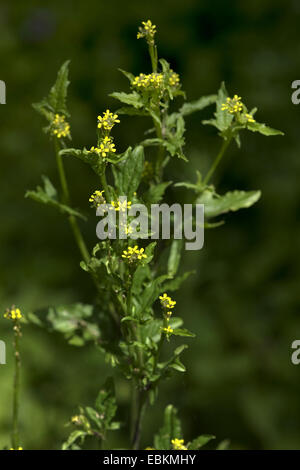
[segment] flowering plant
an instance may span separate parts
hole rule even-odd
[[[95,288],[95,298],[91,304],[76,303],[72,305],[51,307],[43,312],[27,313],[26,320],[62,333],[70,344],[78,347],[92,341],[113,369],[122,374],[132,385],[131,413],[127,423],[130,437],[127,448],[140,449],[143,423],[148,408],[157,400],[160,383],[175,373],[184,373],[186,369],[182,357],[187,345],[178,343],[179,338],[191,339],[196,335],[183,327],[183,320],[176,311],[176,301],[170,297],[192,273],[178,273],[183,249],[182,240],[175,239],[146,243],[143,232],[137,239],[130,239],[131,225],[125,227],[126,237],[107,238],[97,242],[93,248],[87,247],[80,227],[86,216],[73,205],[64,163],[67,158],[79,159],[89,166],[99,179],[99,186],[93,190],[87,185],[87,201],[94,210],[106,203],[110,203],[110,210],[120,215],[129,210],[132,204],[143,204],[149,207],[162,201],[171,182],[165,179],[166,168],[175,156],[187,163],[188,158],[184,151],[186,118],[191,114],[215,105],[214,118],[202,122],[216,127],[222,142],[221,149],[205,176],[198,171],[194,182],[177,182],[174,187],[183,187],[192,192],[192,204],[205,204],[205,228],[214,228],[223,222],[212,222],[215,217],[253,205],[260,198],[260,191],[230,191],[223,195],[218,194],[210,180],[226,150],[233,140],[240,148],[242,131],[258,132],[264,135],[274,135],[282,133],[256,121],[254,117],[256,109],[249,111],[238,95],[230,98],[223,83],[217,94],[202,97],[192,102],[186,102],[179,75],[173,71],[166,60],[159,59],[155,39],[156,27],[149,19],[140,26],[137,38],[147,40],[152,70],[135,76],[128,72],[122,71],[129,81],[129,91],[112,93],[112,97],[122,103],[121,107],[113,112],[108,109],[96,118],[96,142],[83,149],[70,147],[71,135],[70,115],[67,106],[68,72],[69,62],[64,63],[48,96],[33,107],[49,122],[45,130],[53,144],[60,183],[59,191],[48,178],[43,176],[43,185],[26,193],[27,197],[57,209],[67,218],[81,257],[80,267],[90,276]],[[80,407],[78,412],[69,420],[73,430],[63,445],[63,449],[80,449],[87,445],[87,437],[95,438],[104,448],[109,446],[108,433],[119,429],[120,423],[116,421],[117,409],[113,377],[109,377],[100,389],[94,406]],[[185,444],[176,408],[169,404],[165,411],[163,427],[155,435],[153,444],[155,449],[199,449],[215,436],[201,435]],[[148,119],[150,126],[145,138],[121,152],[113,136],[114,125],[122,125],[121,115]],[[172,110],[177,99],[183,101],[176,111]],[[18,448],[20,442],[15,438],[12,448]],[[13,318],[12,309],[9,318],[18,323],[20,318]],[[120,196],[126,196],[126,202],[120,202]]]

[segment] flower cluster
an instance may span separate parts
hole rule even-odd
[[[111,137],[105,136],[100,143],[98,147],[94,147],[93,145],[89,151],[89,153],[95,153],[100,156],[104,158],[110,153],[115,153],[116,151],[115,146]]]
[[[242,124],[252,123],[256,122],[251,113],[241,112],[246,109],[242,102],[240,97],[236,95],[235,94],[233,98],[227,97],[226,102],[221,105],[221,109],[222,111],[226,111],[233,115],[235,115],[238,121]]]
[[[243,109],[243,104],[240,97],[238,95],[234,95],[234,97],[233,98],[227,97],[226,102],[221,105],[221,110],[223,111],[227,111],[231,114],[236,114],[242,111]]]
[[[147,258],[147,256],[144,252],[144,248],[140,248],[140,250],[136,244],[132,249],[132,247],[128,247],[128,249],[123,251],[122,258],[124,258],[128,260],[131,263],[135,262],[144,258]]]
[[[174,301],[166,294],[168,293],[164,293],[163,295],[159,297],[159,298],[161,302],[161,306],[165,309],[173,309],[176,304],[176,301]]]
[[[184,444],[184,440],[182,439],[178,439],[176,438],[171,440],[171,444],[173,445],[173,450],[187,450],[187,448]]]
[[[169,85],[175,87],[179,86],[180,82],[180,80],[179,75],[175,72],[171,70],[170,72],[171,72],[169,79]]]
[[[127,200],[121,201],[119,199],[115,202],[116,201],[111,201],[111,205],[109,209],[111,210],[115,210],[117,212],[125,212],[126,210],[131,208],[132,202]]]
[[[4,318],[14,320],[20,320],[23,316],[19,308],[17,308],[13,306],[9,310],[8,308],[4,314]]]
[[[118,119],[118,115],[111,112],[107,108],[106,112],[103,113],[103,116],[100,116],[100,114],[97,118],[98,120],[98,127],[99,129],[104,128],[102,129],[106,130],[110,131],[116,123],[120,123],[120,120]]]
[[[59,139],[63,137],[67,137],[70,138],[70,127],[69,123],[65,121],[65,116],[57,114],[56,113],[53,120],[51,123],[51,133]]]
[[[104,190],[100,191],[101,190],[97,190],[90,196],[89,201],[91,204],[91,206],[96,208],[100,206],[101,204],[105,204],[106,202],[103,196]]]
[[[164,293],[163,295],[159,297],[162,308],[163,308],[164,314],[165,325],[161,328],[163,332],[167,335],[168,338],[173,332],[173,330],[169,323],[170,319],[172,315],[172,310],[176,304],[176,301],[174,301],[166,294],[168,293]]]
[[[139,27],[139,31],[137,34],[137,39],[143,38],[147,38],[146,39],[149,45],[154,45],[154,37],[156,33],[156,25],[152,24],[151,20],[147,20],[142,22],[142,26]]]
[[[141,73],[133,79],[132,84],[134,86],[141,89],[141,88],[146,89],[157,89],[161,87],[163,83],[163,78],[164,78],[162,73],[155,73],[147,74]]]

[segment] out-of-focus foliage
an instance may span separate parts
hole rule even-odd
[[[229,188],[264,188],[260,201],[252,208],[227,217],[227,224],[206,233],[204,250],[187,254],[182,271],[197,269],[197,275],[191,276],[177,302],[177,309],[198,336],[184,358],[190,369],[184,378],[174,376],[162,389],[161,406],[152,409],[145,435],[145,446],[158,428],[165,405],[171,402],[179,409],[183,409],[182,424],[186,441],[203,432],[217,435],[218,441],[229,437],[232,448],[299,448],[300,436],[299,414],[300,369],[290,363],[290,343],[299,336],[300,227],[299,220],[299,109],[290,102],[291,82],[300,75],[298,28],[300,9],[297,1],[255,0],[251,2],[194,0],[143,3],[133,0],[125,5],[122,1],[102,2],[90,1],[78,3],[53,1],[40,3],[31,0],[0,5],[1,40],[0,45],[1,66],[0,77],[7,84],[7,104],[1,106],[0,146],[1,154],[0,302],[2,310],[13,303],[20,305],[24,311],[53,304],[88,303],[92,294],[85,274],[76,263],[77,253],[64,220],[47,206],[41,214],[41,207],[23,198],[26,188],[35,187],[41,173],[46,173],[56,188],[57,178],[53,156],[40,129],[40,121],[30,104],[38,101],[54,80],[56,70],[65,59],[71,58],[72,89],[70,95],[73,133],[77,149],[94,142],[94,117],[108,107],[117,107],[115,100],[107,95],[114,89],[124,89],[127,80],[115,69],[119,66],[134,73],[149,72],[142,43],[136,40],[136,24],[148,17],[159,26],[160,52],[180,74],[189,101],[213,93],[225,79],[229,93],[247,97],[247,105],[259,104],[259,120],[284,131],[286,137],[267,140],[256,134],[243,135],[242,149],[238,151],[232,146],[217,172],[222,194]],[[22,432],[24,448],[58,448],[67,435],[64,425],[77,402],[83,406],[93,402],[107,368],[99,368],[99,354],[91,348],[81,349],[66,345],[60,336],[50,336],[37,328],[24,328],[23,347]],[[187,153],[192,164],[173,159],[168,179],[192,181],[199,165],[209,167],[218,149],[213,128],[199,126],[200,120],[210,116],[204,112],[190,117]],[[5,321],[0,319],[0,337],[8,343],[8,365],[0,367],[0,447],[6,446],[10,420],[10,401],[12,376],[11,334]],[[96,179],[83,163],[80,169],[70,158],[68,167],[75,189],[73,194],[74,206],[87,211],[86,180],[96,188]],[[143,122],[132,123],[133,117],[123,118],[115,136],[119,148],[125,150],[144,129]],[[129,411],[123,406],[131,392],[121,377],[115,389],[123,418]],[[91,234],[97,222],[91,221]]]

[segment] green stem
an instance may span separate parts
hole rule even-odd
[[[15,361],[15,370],[13,392],[13,419],[12,442],[12,448],[17,450],[19,446],[19,407],[20,385],[20,375],[21,363],[19,347],[19,339],[21,335],[20,328],[19,324],[17,322],[14,326],[14,339]]]
[[[109,203],[111,201],[108,201],[108,200],[110,196],[110,191],[109,191],[107,182],[106,178],[105,167],[104,167],[103,171],[100,178],[101,178],[101,183],[105,193],[107,202]]]
[[[151,60],[153,74],[157,72],[157,62],[158,64],[157,50],[155,45],[149,44],[149,52]]]
[[[70,205],[71,203],[69,190],[65,172],[63,163],[62,158],[59,152],[60,149],[59,144],[57,139],[55,139],[55,150],[57,166],[61,185],[63,201],[65,204]],[[80,252],[83,258],[86,263],[90,261],[90,256],[75,216],[71,215],[68,218],[74,237]]]
[[[132,442],[132,448],[133,450],[137,450],[139,449],[141,434],[142,426],[142,422],[144,415],[147,403],[147,396],[146,392],[142,391],[140,391],[138,395],[137,404],[137,415],[135,421],[133,437]]]
[[[220,162],[224,154],[232,139],[232,137],[229,137],[229,138],[223,141],[221,148],[209,171],[208,172],[203,182],[203,185],[206,185],[208,183],[216,169]]]

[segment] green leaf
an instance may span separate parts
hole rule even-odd
[[[64,149],[60,151],[60,155],[63,156],[73,156],[79,159],[90,166],[97,175],[100,176],[102,175],[105,163],[105,160],[100,156],[95,153],[91,152],[90,152],[86,149],[80,150],[82,149],[67,148],[69,149]],[[108,160],[108,158],[105,159]]]
[[[144,104],[140,96],[137,92],[136,93],[135,91],[131,93],[119,92],[110,93],[112,94],[108,95],[118,100],[127,105],[133,106],[135,108],[141,108]]]
[[[195,337],[196,335],[188,330],[186,329],[174,329],[172,334],[177,336],[190,337]]]
[[[173,277],[177,273],[181,258],[182,249],[183,245],[183,241],[184,240],[181,239],[177,240],[173,240],[171,244],[170,252],[168,260],[168,274]]]
[[[56,331],[65,335],[69,343],[75,346],[81,346],[88,341],[94,341],[100,337],[100,332],[97,325],[89,320],[94,313],[94,307],[91,305],[79,303],[74,303],[76,304],[65,305],[43,309],[32,314],[31,311],[27,316],[28,320],[39,326],[43,326],[51,331]]]
[[[195,274],[195,271],[189,271],[180,276],[178,276],[175,278],[171,280],[167,280],[163,285],[162,291],[174,291],[178,290],[181,285],[191,274]]]
[[[130,83],[134,80],[135,76],[131,73],[124,70],[120,68],[118,69],[130,82]]]
[[[262,123],[255,122],[253,123],[248,123],[246,128],[253,132],[258,132],[266,136],[280,135],[284,135],[284,133],[278,130],[272,128]]]
[[[224,82],[222,82],[217,96],[216,103],[216,112],[214,113],[215,119],[205,120],[201,122],[204,124],[208,124],[213,126],[217,128],[221,133],[224,137],[226,134],[226,132],[230,127],[233,120],[233,115],[221,109],[223,103],[225,103],[228,95]]]
[[[87,433],[81,430],[76,430],[71,433],[66,442],[64,442],[62,446],[62,450],[66,450],[70,448],[74,442],[80,438],[81,438],[81,444],[82,444],[85,437],[86,437]]]
[[[59,202],[57,195],[57,191],[53,185],[48,177],[42,176],[44,187],[39,186],[34,190],[30,190],[26,192],[25,196],[43,204],[45,204],[57,208],[60,212],[68,215],[72,215],[86,220],[86,217],[78,211],[63,203]]]
[[[59,113],[68,115],[67,106],[66,108],[67,89],[69,85],[68,75],[69,71],[69,65],[70,61],[68,59],[61,67],[58,72],[57,79],[50,91],[48,99],[50,105],[53,109],[55,113]]]
[[[197,450],[199,449],[215,438],[215,436],[211,435],[201,435],[188,444],[188,450]]]
[[[138,109],[133,107],[127,106],[125,106],[120,108],[115,112],[120,115],[139,116],[148,116],[149,114],[148,112],[140,108]]]
[[[238,191],[228,192],[222,196],[216,194],[213,190],[207,189],[209,190],[205,190],[197,200],[197,204],[204,204],[205,217],[214,217],[226,213],[230,211],[236,211],[243,208],[247,208],[251,206],[258,201],[261,195],[261,191]]]
[[[172,449],[171,440],[176,438],[181,440],[182,436],[181,424],[177,416],[177,412],[176,408],[172,405],[168,405],[165,410],[164,415],[164,422],[162,427],[159,431],[154,438],[154,445],[155,449],[160,450],[168,450]]]
[[[113,417],[114,419],[117,410],[117,406],[116,402],[114,382],[112,377],[109,377],[99,392],[95,405],[97,411],[101,418],[100,427],[105,430],[113,430],[119,428],[118,423],[113,422]]]
[[[119,196],[126,196],[130,199],[137,190],[141,180],[144,167],[144,150],[142,146],[137,146],[132,150],[129,148],[126,159],[120,163],[116,164],[113,168],[113,172],[116,186],[118,190]]]
[[[140,298],[139,299],[139,306],[137,309],[137,316],[141,313],[146,311],[153,303],[157,298],[159,294],[162,290],[161,285],[165,279],[169,278],[169,276],[167,275],[162,275],[157,278],[149,283],[146,289],[144,289],[142,294]]]
[[[218,445],[216,449],[217,450],[226,450],[228,449],[230,444],[230,440],[226,439],[222,441],[218,444]]]
[[[34,109],[36,110],[50,121],[52,120],[54,114],[58,113],[64,115],[69,116],[66,104],[67,92],[68,86],[70,82],[68,78],[70,60],[64,62],[58,72],[57,77],[55,84],[51,88],[48,97],[44,98],[41,102],[33,104]]]
[[[217,96],[218,95],[207,95],[209,96],[204,96],[197,100],[189,103],[185,103],[181,108],[179,111],[181,114],[185,116],[201,110],[210,105],[216,102]]]
[[[172,184],[171,180],[170,182],[167,182],[156,184],[151,185],[148,191],[144,194],[144,198],[146,202],[150,204],[154,204],[160,202],[162,199],[164,195],[166,188]]]
[[[215,115],[216,119],[216,124],[217,128],[221,131],[223,131],[227,130],[230,126],[233,119],[233,116],[229,113],[222,111],[221,106],[225,103],[228,96],[224,81],[223,83],[222,81],[220,88],[218,92],[216,103],[216,111]]]

